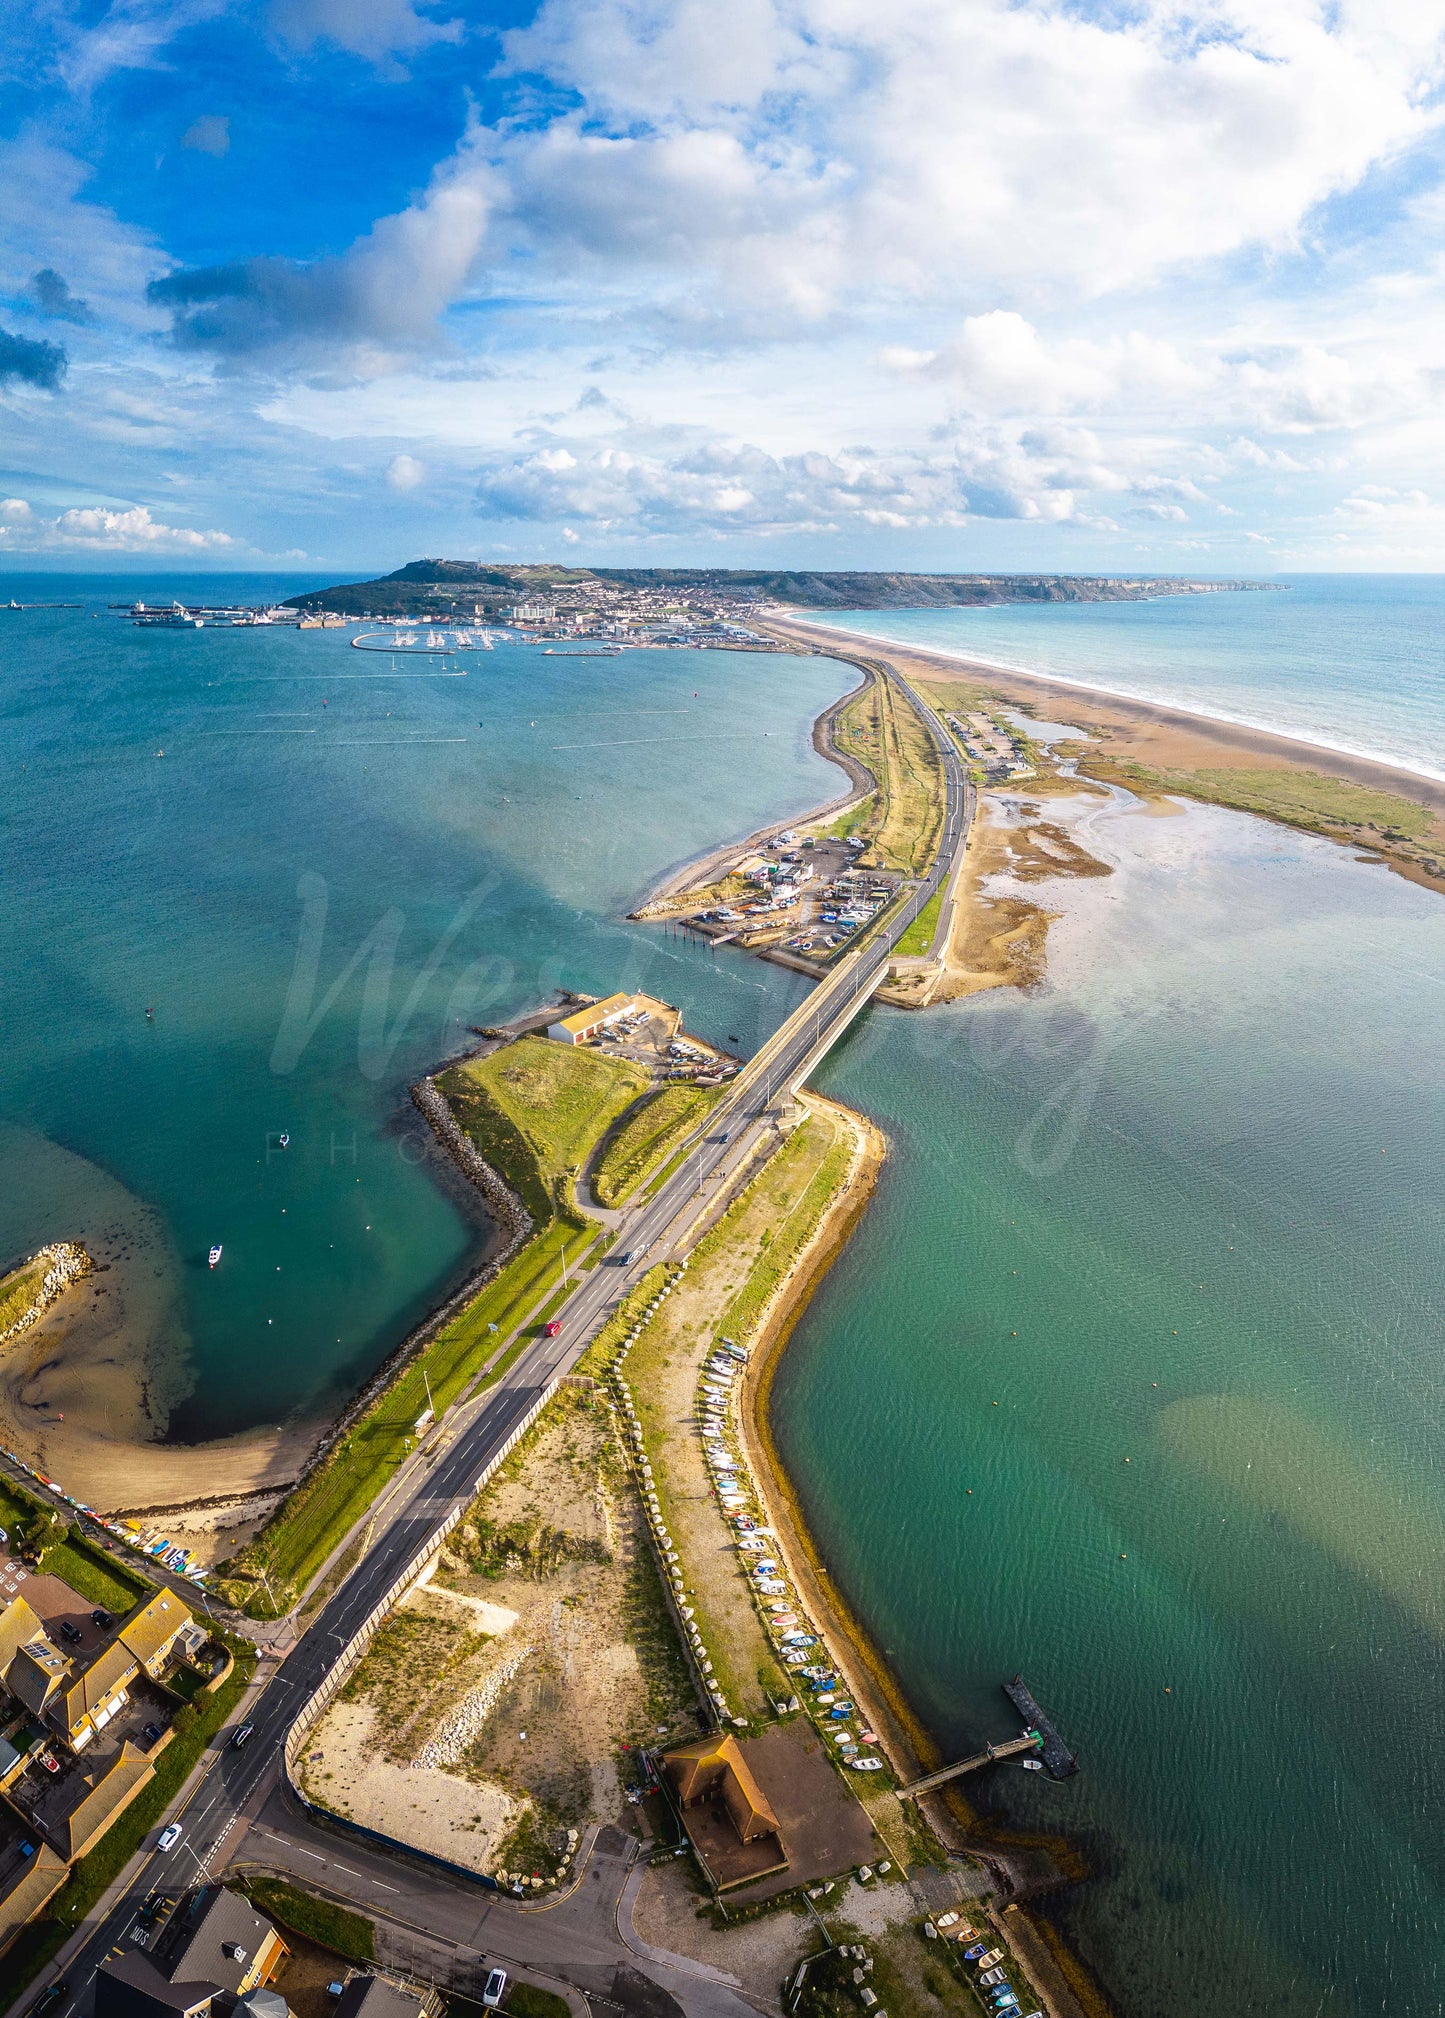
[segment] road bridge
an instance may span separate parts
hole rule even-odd
[[[409,1472],[410,1488],[373,1514],[377,1531],[356,1565],[246,1707],[254,1732],[245,1750],[218,1750],[171,1813],[184,1827],[183,1841],[167,1856],[145,1851],[132,1862],[77,1941],[10,2009],[14,2018],[60,1973],[68,1989],[46,2018],[89,2013],[94,1972],[108,1953],[128,1942],[145,1897],[159,1885],[171,1890],[216,1876],[235,1855],[264,1803],[269,1829],[285,1832],[290,1804],[269,1797],[281,1782],[281,1756],[290,1727],[344,1648],[454,1507],[469,1504],[487,1467],[551,1382],[571,1369],[618,1302],[656,1262],[686,1241],[697,1219],[696,1199],[710,1178],[734,1176],[758,1145],[779,1098],[801,1085],[882,985],[897,942],[949,876],[967,837],[974,799],[957,748],[942,723],[905,682],[898,691],[924,722],[941,760],[946,813],[935,863],[901,903],[866,932],[740,1071],[677,1170],[628,1217],[621,1244],[637,1258],[627,1266],[602,1266],[585,1274],[557,1311],[561,1334],[532,1340],[499,1382],[445,1419],[446,1438]],[[526,1952],[518,1908],[489,1893],[487,1943],[500,1954]],[[691,1985],[685,2008],[723,2018],[756,2018],[750,2005],[718,1983]],[[547,1914],[554,1975],[572,1981],[563,1920]],[[376,1912],[378,1880],[358,1880],[354,1903]],[[661,1983],[667,1971],[619,1946],[617,1955]],[[346,1870],[333,1862],[329,1878]]]

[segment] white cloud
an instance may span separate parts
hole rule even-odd
[[[296,47],[308,47],[321,40],[380,64],[438,42],[459,42],[464,26],[458,19],[439,22],[418,11],[412,0],[272,0],[271,20],[282,39]]]
[[[53,518],[41,518],[24,500],[11,499],[0,506],[0,556],[9,551],[183,555],[231,550],[239,544],[227,533],[180,528],[155,520],[146,506],[117,509],[90,507],[66,509]]]
[[[393,489],[404,493],[416,489],[426,480],[427,470],[423,462],[409,454],[399,453],[392,458],[386,469],[386,483]]]
[[[511,67],[539,72],[579,95],[579,112],[509,137],[503,151],[519,217],[539,243],[674,270],[678,261],[816,313],[869,286],[935,299],[1002,282],[1043,296],[1060,286],[1096,295],[1251,246],[1292,248],[1313,209],[1422,137],[1440,115],[1429,94],[1441,75],[1440,26],[1433,9],[1389,10],[1358,0],[1324,9],[1307,0],[1146,0],[1096,19],[1043,0],[813,0],[751,0],[722,37],[704,0],[546,0],[535,24],[506,38]]]

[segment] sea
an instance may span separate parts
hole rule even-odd
[[[1440,1220],[1445,914],[1440,898],[1323,840],[1205,805],[1157,815],[1118,792],[1068,815],[1110,876],[1029,886],[1053,914],[1045,982],[918,1015],[874,1007],[822,1069],[818,1084],[876,1119],[890,1144],[874,1203],[795,1329],[776,1387],[775,1430],[830,1569],[950,1756],[1016,1728],[1000,1684],[1021,1671],[1081,1762],[1068,1783],[997,1767],[970,1794],[1000,1830],[1069,1839],[1095,1876],[1039,1902],[1127,2018],[1424,2018],[1445,2008],[1445,1765],[1445,1287]],[[515,645],[434,665],[353,651],[346,632],[134,630],[107,607],[136,597],[291,594],[306,582],[45,578],[9,590],[80,609],[0,612],[5,788],[0,814],[0,1260],[142,1209],[159,1225],[170,1438],[191,1441],[331,1408],[466,1269],[482,1236],[418,1150],[406,1093],[416,1075],[554,988],[644,987],[680,1005],[691,1027],[750,1050],[801,996],[801,976],[627,922],[626,911],[675,862],[838,789],[810,742],[811,719],[854,678],[841,664],[761,653],[649,652],[574,662]],[[1286,689],[1325,736],[1387,754],[1382,721],[1414,720],[1413,753],[1443,752],[1441,583],[1343,577],[1278,593],[886,618],[889,635],[988,624],[995,656],[1143,691],[1305,733]],[[1320,653],[1318,681],[1282,675]]]
[[[1268,729],[1329,749],[1372,757],[1438,779],[1445,779],[1445,577],[1437,576],[1284,575],[1247,591],[1162,596],[1141,603],[1021,604],[979,608],[815,613],[816,620],[869,637],[959,654],[976,662],[1189,709],[1214,719]]]

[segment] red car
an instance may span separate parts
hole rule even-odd
[[[544,1336],[550,1338],[559,1335],[562,1329],[561,1322],[553,1319],[544,1326]]]

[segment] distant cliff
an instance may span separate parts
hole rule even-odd
[[[728,569],[575,569],[557,565],[511,566],[427,558],[415,561],[385,577],[312,591],[289,599],[293,607],[358,615],[496,617],[520,602],[540,600],[576,607],[593,599],[610,606],[661,597],[710,604],[782,603],[800,609],[868,609],[969,606],[1022,602],[1134,601],[1151,597],[1273,587],[1258,581],[1037,574],[1033,575],[929,574]]]

